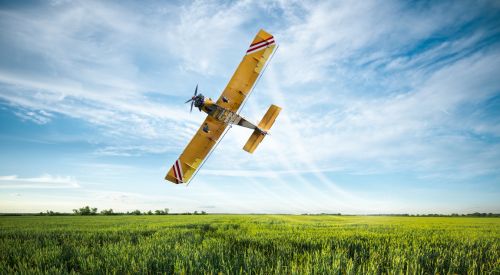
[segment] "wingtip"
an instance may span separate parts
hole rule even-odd
[[[274,36],[265,30],[261,28],[258,33],[258,36],[263,37],[261,38],[265,39],[269,37]]]

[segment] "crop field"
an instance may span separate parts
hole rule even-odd
[[[233,274],[245,273],[260,274],[488,274],[500,274],[500,218],[428,217],[307,216],[275,215],[168,215],[164,216],[44,216],[0,217],[0,274],[23,273],[118,273]]]

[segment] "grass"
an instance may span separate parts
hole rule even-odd
[[[214,215],[192,216],[114,216],[0,217],[0,274],[23,273],[135,273],[226,274],[251,273],[266,274],[467,274],[500,274],[500,218],[402,217],[257,215]]]

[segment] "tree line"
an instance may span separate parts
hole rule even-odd
[[[460,214],[456,213],[448,214],[438,214],[434,213],[428,214],[372,214],[366,216],[398,216],[419,217],[500,217],[500,213],[484,213],[474,212],[476,213]]]
[[[139,211],[141,210],[136,210],[124,212],[116,212],[112,209],[105,209],[101,211],[100,212],[100,213],[97,212],[97,208],[91,208],[88,206],[87,206],[77,209],[73,209],[73,214],[76,215],[99,215],[97,214],[104,215],[168,215],[169,213],[169,209],[167,208],[160,210],[155,210],[154,212],[151,210],[143,212]]]
[[[141,212],[140,210],[136,210],[124,212],[116,212],[112,209],[104,209],[98,212],[98,208],[87,206],[77,209],[73,209],[73,213],[66,213],[56,212],[49,210],[45,212],[40,212],[39,215],[44,216],[54,216],[73,215],[82,216],[103,215],[107,216],[118,215],[175,215],[181,214],[188,215],[204,215],[208,214],[204,211],[199,212],[195,211],[192,213],[188,212],[184,213],[168,213],[170,212],[169,208],[160,209],[152,211],[153,210],[145,211]]]

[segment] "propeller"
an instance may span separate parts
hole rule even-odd
[[[192,112],[193,106],[195,102],[195,100],[197,96],[198,84],[197,84],[195,89],[194,96],[185,102],[186,103],[191,102],[190,112]]]

